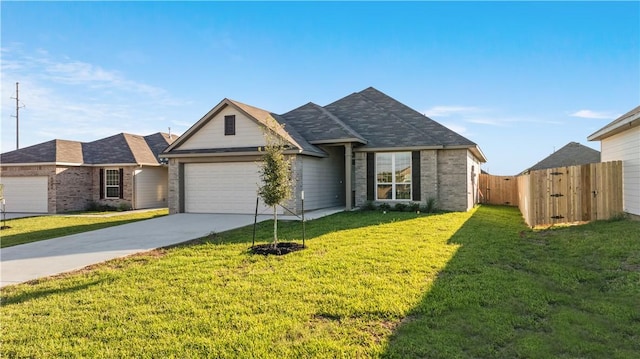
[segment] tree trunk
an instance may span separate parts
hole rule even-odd
[[[273,247],[276,248],[277,248],[278,241],[277,234],[277,206],[273,206],[274,212],[274,236]]]

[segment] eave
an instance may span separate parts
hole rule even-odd
[[[588,141],[600,141],[604,139],[640,125],[640,113],[637,113],[619,122],[610,124],[606,126],[587,137]]]

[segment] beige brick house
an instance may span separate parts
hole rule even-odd
[[[480,166],[486,159],[479,147],[471,141],[381,92],[371,87],[323,106],[310,103],[280,115],[225,98],[191,127],[161,155],[169,159],[169,208],[171,213],[254,213],[257,201],[260,213],[268,211],[257,199],[257,189],[260,183],[259,171],[261,158],[260,148],[265,146],[264,128],[271,127],[289,144],[285,153],[291,158],[294,183],[294,196],[285,206],[298,214],[302,209],[302,199],[304,195],[304,211],[343,205],[347,209],[364,205],[368,201],[391,204],[416,202],[424,204],[431,198],[438,200],[439,207],[447,210],[464,211],[471,209],[477,202],[477,176],[480,172]]]
[[[123,133],[87,143],[57,139],[5,153],[0,155],[0,179],[3,189],[7,212],[46,213],[60,213],[85,209],[92,203],[136,209],[162,207],[167,207],[167,166],[159,162],[158,155],[174,141],[171,136],[161,133],[144,136]]]

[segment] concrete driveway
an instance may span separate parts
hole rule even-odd
[[[181,213],[78,234],[4,248],[0,250],[0,287],[81,269],[87,266],[113,259],[180,243],[205,236],[213,232],[217,233],[253,224],[255,216],[239,214],[187,214]],[[344,211],[343,206],[312,211],[305,214],[305,220],[312,220]],[[272,215],[258,215],[258,222],[271,219]],[[300,220],[294,216],[279,216],[279,220]]]
[[[76,270],[108,260],[183,242],[205,236],[213,232],[221,232],[254,223],[254,215],[214,214],[176,214],[98,230],[0,249],[0,287]],[[273,217],[266,215],[258,216],[259,222]]]

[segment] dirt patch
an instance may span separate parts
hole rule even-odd
[[[304,249],[305,247],[301,244],[293,242],[279,242],[275,247],[271,244],[256,245],[250,248],[249,251],[254,254],[269,255],[283,255],[287,254]]]

